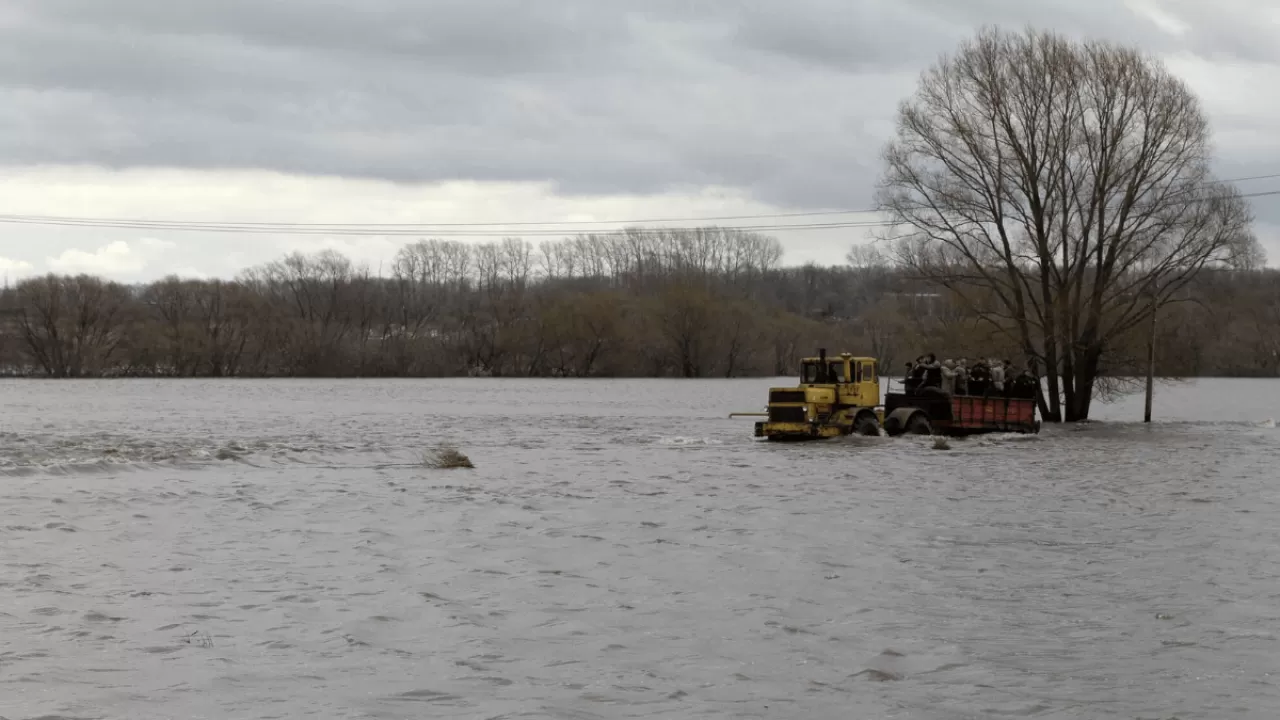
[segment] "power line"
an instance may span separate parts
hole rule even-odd
[[[31,215],[0,215],[0,224],[19,224],[51,226],[204,232],[243,234],[333,235],[340,236],[417,236],[493,238],[517,235],[531,237],[560,236],[578,233],[615,234],[623,231],[644,234],[697,230],[691,227],[568,230],[559,228],[543,228],[514,232],[507,230],[482,230],[478,228],[503,225],[520,226],[573,225],[611,222],[617,224],[791,217],[878,212],[874,210],[827,211],[778,214],[618,221],[580,221],[524,223],[452,223],[430,224],[386,223],[346,224],[295,223],[211,222]],[[896,223],[881,221],[841,221],[827,223],[765,224],[726,226],[732,230],[758,232],[891,227]],[[1280,173],[1229,179],[1221,182],[1237,182],[1260,179],[1280,178]],[[1280,190],[1239,194],[1243,198],[1280,195]],[[472,228],[441,232],[433,228]]]
[[[283,228],[306,228],[329,229],[380,227],[412,229],[416,231],[422,229],[460,227],[486,227],[573,226],[596,224],[611,224],[618,225],[675,222],[692,222],[802,217],[832,215],[877,213],[877,209],[858,210],[831,210],[769,214],[616,220],[467,223],[294,223],[240,222],[236,221],[216,222],[157,220],[126,218],[104,218],[38,215],[0,215],[3,219],[20,219],[27,222],[52,221],[115,222],[143,225],[208,225],[221,227],[252,228],[260,227]]]
[[[679,227],[581,230],[545,229],[514,231],[459,230],[439,232],[428,229],[410,229],[373,225],[361,229],[355,226],[330,228],[309,226],[287,227],[254,227],[176,223],[163,225],[108,221],[92,221],[75,218],[62,218],[45,220],[24,218],[13,216],[0,216],[0,223],[82,227],[185,231],[242,234],[270,234],[356,236],[469,237],[528,237],[551,236],[560,237],[573,234],[618,234],[624,232],[647,234],[700,230],[696,227]],[[886,227],[893,223],[869,221],[865,222],[843,222],[724,226],[725,230],[760,232],[786,230],[810,230],[835,228]]]
[[[1221,183],[1231,183],[1248,181],[1262,179],[1269,179],[1280,178],[1280,173],[1261,175],[1232,178],[1218,181]]]

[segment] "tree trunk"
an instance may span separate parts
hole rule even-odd
[[[1061,393],[1061,379],[1057,370],[1058,364],[1058,355],[1056,341],[1046,339],[1044,348],[1045,364],[1044,368],[1039,367],[1032,354],[1032,370],[1037,380],[1037,401],[1038,407],[1044,421],[1058,423],[1062,422]],[[1047,387],[1047,394],[1041,381],[1042,377]]]
[[[1067,408],[1066,418],[1067,422],[1077,422],[1089,420],[1092,398],[1102,351],[1098,348],[1091,348],[1085,351],[1084,355],[1075,366],[1074,377],[1070,377],[1073,394]]]
[[[1071,345],[1070,340],[1065,340],[1062,355],[1062,366],[1061,377],[1064,421],[1069,422],[1075,422],[1078,405],[1078,395],[1083,390],[1078,382],[1079,372],[1078,360],[1075,347]]]

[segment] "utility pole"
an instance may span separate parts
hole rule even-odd
[[[1144,423],[1150,423],[1152,415],[1154,373],[1155,362],[1156,325],[1157,307],[1153,302],[1151,314],[1150,334],[1148,340],[1148,363],[1146,377]]]

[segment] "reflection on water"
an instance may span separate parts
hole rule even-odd
[[[1271,554],[1280,520],[1280,437],[1275,428],[1280,382],[1212,381],[1160,391],[1155,425],[1141,425],[1141,397],[1099,408],[1100,422],[1028,436],[990,436],[955,442],[944,452],[921,439],[853,438],[809,445],[771,445],[752,440],[750,419],[726,419],[728,411],[757,409],[771,381],[162,381],[0,382],[0,475],[6,557],[0,579],[0,714],[6,717],[749,718],[1274,718],[1280,711],[1277,687],[1280,574]],[[442,471],[421,466],[424,452],[443,439],[454,442],[476,462],[476,470]]]

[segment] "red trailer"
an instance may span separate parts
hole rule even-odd
[[[1012,397],[1005,393],[974,396],[949,394],[936,387],[925,387],[908,392],[888,392],[885,397],[883,428],[889,436],[908,434],[934,434],[956,436],[987,433],[1039,433],[1040,423],[1036,418],[1036,400],[1028,397]]]

